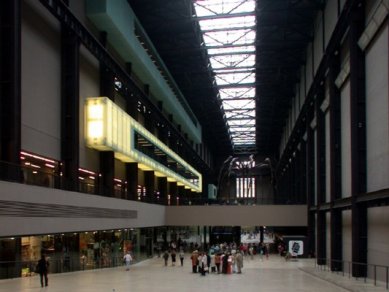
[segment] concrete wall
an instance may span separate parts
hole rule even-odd
[[[348,80],[347,80],[341,89],[341,152],[341,166],[342,188],[342,197],[349,197],[351,194],[351,140],[350,142],[351,136],[350,111],[350,84]]]
[[[368,209],[368,252],[368,263],[378,265],[388,265],[389,261],[389,205],[384,207],[377,207]],[[377,274],[379,280],[384,281],[385,277],[385,270],[382,268],[377,268]],[[373,277],[373,267],[369,267],[369,275]]]
[[[64,191],[60,190],[14,183],[0,181],[0,203],[3,207],[6,201],[12,202],[8,208],[0,208],[1,225],[0,226],[0,237],[39,234],[44,234],[99,230],[129,228],[144,227],[163,226],[165,222],[165,206],[148,204],[134,201],[123,200],[88,194]],[[23,213],[18,207],[23,203],[29,204],[31,207],[28,211],[28,216]],[[120,215],[124,213],[127,215],[128,211],[136,211],[136,218],[130,218]],[[75,209],[84,208],[85,212],[76,213],[68,210],[73,206]],[[99,212],[104,215],[96,216],[90,215],[93,212]],[[53,210],[58,210],[57,214],[48,216],[47,212],[52,214]]]
[[[388,26],[386,25],[375,38],[366,52],[366,103],[367,151],[367,191],[374,191],[386,188],[389,188],[389,125],[388,82]]]
[[[22,76],[22,115],[21,119],[22,123],[21,135],[22,139],[22,149],[46,156],[56,159],[60,159],[60,108],[61,104],[60,41],[60,28],[58,23],[42,5],[37,1],[27,0],[22,2]]]
[[[195,225],[206,226],[224,226],[228,225],[239,226],[256,226],[260,225],[271,226],[307,226],[307,209],[306,205],[277,205],[245,206],[210,205],[208,206],[170,206],[166,207],[166,225],[175,226],[191,226]]]
[[[352,260],[352,239],[351,218],[351,210],[347,210],[342,212],[342,248],[343,260],[346,261],[351,262]],[[347,265],[343,268],[345,268],[345,272],[349,272],[350,271],[348,265]]]

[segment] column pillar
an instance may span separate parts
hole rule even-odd
[[[137,200],[138,194],[137,195],[138,189],[138,164],[136,163],[126,163],[126,171],[127,191],[127,199],[130,200]]]
[[[80,126],[79,105],[79,91],[80,67],[79,63],[80,57],[80,43],[76,35],[63,24],[61,32],[61,72],[62,76],[61,85],[61,159],[63,162],[61,169],[63,182],[66,189],[73,191],[78,191],[79,187],[79,130]]]
[[[309,113],[306,119],[307,124],[306,127],[306,140],[307,138],[306,147],[306,179],[307,201],[308,223],[307,229],[308,245],[308,250],[312,252],[312,253],[316,253],[315,236],[316,238],[315,225],[315,211],[310,209],[315,206],[315,202],[314,197],[315,193],[314,188],[314,177],[315,173],[314,162],[314,134],[312,129],[310,125],[312,113]]]
[[[100,153],[100,171],[102,176],[101,179],[102,189],[99,191],[105,196],[114,196],[114,167],[115,163],[114,160],[114,151],[105,151]],[[115,93],[115,76],[111,70],[102,63],[100,63],[100,92],[101,96],[106,96],[114,101]],[[107,35],[104,31],[101,34],[101,42],[105,47],[107,43]]]
[[[8,162],[16,165],[20,165],[21,136],[21,0],[5,0],[0,2],[0,42],[2,45],[0,52],[0,160]],[[8,171],[0,171],[0,176],[20,182],[21,176],[18,170],[11,169]]]
[[[177,183],[175,182],[170,182],[168,183],[169,185],[169,189],[170,201],[170,205],[176,205],[177,189]]]
[[[364,53],[358,45],[358,41],[365,27],[365,1],[361,1],[353,9],[350,18],[349,40],[350,60],[350,100],[351,150],[351,182],[352,204],[351,210],[352,224],[352,262],[367,263],[367,208],[365,204],[360,204],[356,202],[358,196],[366,192],[366,117],[365,84],[365,58]],[[352,272],[353,277],[364,277],[367,273],[366,267],[361,265],[353,265]]]
[[[160,203],[164,205],[167,205],[167,199],[168,185],[167,178],[165,177],[159,177],[158,180],[158,189],[160,193],[159,200]]]
[[[262,226],[259,227],[260,235],[260,243],[263,243],[264,241],[264,227]]]
[[[332,56],[328,74],[329,94],[329,130],[329,154],[330,183],[329,185],[330,189],[331,203],[342,197],[341,196],[341,127],[340,96],[340,92],[335,83],[335,81],[340,70],[340,61],[339,54]],[[342,271],[342,265],[341,261],[343,260],[342,249],[342,214],[341,210],[331,208],[330,214],[331,218],[331,233],[330,237],[331,243],[331,271]]]
[[[322,88],[320,88],[318,93],[315,105],[316,117],[316,187],[316,197],[318,209],[317,214],[317,256],[319,264],[326,264],[326,261],[320,259],[327,259],[326,248],[326,229],[326,211],[320,210],[320,205],[326,202],[326,181],[325,150],[325,125],[324,114],[321,109],[322,102],[324,98]]]
[[[154,171],[144,171],[144,179],[146,190],[146,200],[149,202],[153,202],[153,201],[155,198],[154,194],[155,188],[155,182]]]
[[[184,199],[185,201],[185,190],[184,186],[177,186],[177,196],[179,199],[179,205],[182,205],[183,201]]]

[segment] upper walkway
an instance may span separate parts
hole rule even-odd
[[[138,263],[132,266],[128,272],[122,267],[57,274],[49,274],[49,286],[41,289],[38,276],[4,280],[0,280],[0,291],[39,291],[62,292],[68,291],[83,292],[112,292],[137,291],[180,292],[215,291],[232,292],[240,291],[244,292],[271,291],[291,291],[340,292],[347,291],[374,292],[389,291],[382,287],[376,287],[372,284],[324,271],[314,269],[314,259],[300,259],[288,262],[276,255],[271,255],[269,260],[260,260],[258,256],[252,260],[246,256],[244,260],[244,266],[242,274],[223,275],[211,274],[204,277],[191,273],[191,263],[189,253],[185,258],[183,267],[179,266],[179,262],[173,267],[169,259],[169,266],[165,267],[162,258],[155,258]]]

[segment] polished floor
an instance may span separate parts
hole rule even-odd
[[[162,258],[155,258],[132,265],[130,271],[126,271],[124,267],[49,275],[49,286],[41,289],[38,276],[5,280],[0,280],[0,291],[15,292],[27,291],[74,292],[115,292],[134,291],[139,292],[143,291],[190,292],[206,291],[239,292],[263,291],[267,292],[290,291],[311,291],[320,292],[329,291],[333,292],[348,291],[388,291],[381,287],[375,287],[370,283],[365,284],[361,281],[315,269],[313,259],[301,259],[287,262],[283,259],[275,255],[268,260],[262,261],[258,258],[250,259],[245,257],[243,274],[220,275],[214,274],[203,276],[191,273],[189,254],[185,259],[183,268],[179,265],[164,267]]]

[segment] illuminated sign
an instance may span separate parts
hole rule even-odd
[[[96,149],[100,151],[114,151],[116,158],[124,162],[138,162],[138,169],[154,171],[156,176],[160,176],[167,177],[168,182],[177,182],[177,185],[182,185],[195,192],[202,192],[202,178],[201,174],[167,146],[119,107],[107,97],[90,97],[86,99],[85,111],[86,127],[86,143],[88,147]],[[135,135],[139,135],[180,166],[186,173],[190,174],[190,178],[185,177],[154,159],[136,147]]]

